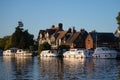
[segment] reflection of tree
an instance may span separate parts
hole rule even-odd
[[[0,72],[1,72],[0,77],[1,80],[7,80],[10,79],[13,73],[13,69],[14,69],[14,57],[11,56],[3,56],[3,62],[4,62],[4,64],[0,64],[1,67],[0,67]],[[1,75],[2,75],[2,78],[1,78]],[[2,72],[1,71],[2,71]]]
[[[32,64],[31,63],[32,59],[31,61],[31,57],[16,57],[15,60],[16,62],[15,67],[15,71],[16,79],[25,79],[25,78],[29,72],[30,71],[32,71],[29,69],[32,69],[28,67],[31,67]]]

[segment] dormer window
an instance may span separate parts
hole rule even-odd
[[[42,34],[40,34],[40,38],[42,38]]]
[[[46,37],[49,37],[49,34],[47,32]]]

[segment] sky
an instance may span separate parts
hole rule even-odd
[[[63,28],[64,30],[68,30],[68,28],[75,26],[75,29],[78,31],[83,28],[89,32],[93,31],[91,30],[95,30],[98,32],[112,32],[114,33],[118,26],[117,23],[116,18],[118,14],[119,11],[120,13],[120,0],[0,0],[0,38],[5,37],[3,36],[13,35],[11,34],[15,31],[15,27],[17,27],[18,23],[18,21],[22,21],[24,25],[23,29],[28,29],[28,31],[29,33],[34,35],[34,39],[36,39],[40,30],[42,30],[50,28],[52,24],[53,25],[58,26],[59,22],[63,24]]]

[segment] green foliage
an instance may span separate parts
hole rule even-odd
[[[97,32],[97,31],[95,29],[90,32],[95,33]]]
[[[4,47],[5,50],[11,48],[11,37],[8,37],[10,38],[6,41],[5,48]]]
[[[39,45],[38,50],[40,52],[43,50],[50,50],[51,49],[51,45],[48,44],[48,42],[44,42],[43,44]]]
[[[120,12],[119,12],[117,17],[116,18],[118,26],[119,24],[118,29],[120,29]]]
[[[7,44],[9,40],[10,36],[5,36],[5,37],[0,39],[0,48],[4,50],[7,45],[10,45],[8,44]]]
[[[34,36],[28,33],[28,30],[24,30],[24,29],[20,27],[23,27],[23,23],[22,22],[18,22],[18,27],[16,27],[16,29],[14,33],[12,34],[11,39],[11,47],[23,48],[24,49],[29,49],[29,46],[34,45],[34,41],[33,38]]]
[[[68,45],[61,45],[57,48],[61,50],[66,49],[66,50],[70,49],[70,46]]]
[[[2,39],[0,39],[0,48],[4,49],[8,49],[12,47],[20,48],[25,49],[31,49],[30,45],[31,46],[34,46],[34,39],[33,41],[34,36],[28,33],[28,30],[25,30],[21,27],[23,27],[23,24],[20,20],[18,23],[18,27],[17,25],[15,32],[9,37],[6,37]]]
[[[23,27],[23,25],[22,21],[18,21],[18,27]]]
[[[29,46],[29,50],[32,51],[34,50],[34,46]]]

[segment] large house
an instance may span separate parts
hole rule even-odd
[[[85,48],[85,40],[88,34],[87,31],[86,31],[83,29],[79,30],[81,31],[76,31],[74,26],[72,29],[70,27],[68,30],[64,31],[63,28],[63,27],[61,23],[58,25],[58,27],[53,26],[49,29],[44,30],[40,30],[39,35],[39,44],[41,44],[45,42],[48,42],[51,46],[51,47],[55,49],[58,48],[59,45],[68,45],[72,48]]]
[[[39,31],[38,42],[39,40],[39,45],[45,43],[43,42],[47,42],[51,45],[52,44],[51,41],[52,43],[51,38],[54,33],[60,32],[58,31],[63,31],[62,26],[61,22],[60,24],[59,22],[58,27],[55,27],[53,24],[52,27],[50,29],[42,30]]]
[[[119,39],[112,33],[103,33],[95,32],[91,32],[88,34],[86,30],[82,29],[80,31],[76,31],[74,26],[72,29],[70,28],[67,30],[63,30],[63,27],[62,23],[59,23],[57,28],[56,26],[55,28],[54,24],[51,28],[44,30],[40,30],[39,35],[38,42],[39,40],[39,45],[45,43],[43,42],[48,42],[50,44],[53,49],[57,49],[59,47],[57,46],[64,45],[69,45],[71,49],[72,48],[80,48],[93,49],[97,47],[104,46],[105,46],[113,48],[119,48]]]
[[[90,33],[89,33],[85,41],[86,49],[93,49],[97,47],[104,46],[110,47],[113,48],[118,48],[118,41],[119,41],[117,37],[115,37],[113,33],[100,33],[96,32],[92,32]]]

